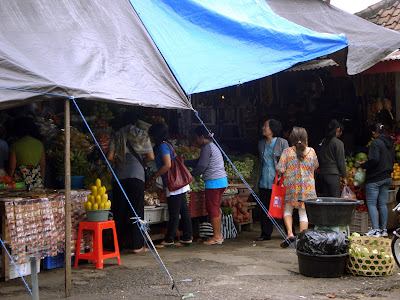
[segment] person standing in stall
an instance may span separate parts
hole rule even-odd
[[[220,206],[223,194],[228,184],[227,175],[225,171],[223,158],[221,152],[215,144],[210,141],[210,133],[202,126],[198,126],[195,130],[195,142],[202,148],[201,150],[200,157],[196,160],[185,161],[185,165],[189,167],[194,167],[194,170],[191,172],[193,176],[197,176],[203,174],[203,178],[205,182],[205,199],[206,207],[213,229],[213,236],[208,240],[203,243],[206,245],[223,244],[224,239],[221,232],[221,215]]]
[[[8,176],[15,176],[16,181],[23,181],[29,187],[40,188],[44,187],[43,183],[45,178],[45,167],[46,163],[45,158],[45,151],[43,143],[38,139],[39,135],[36,124],[29,117],[23,117],[15,120],[15,127],[16,133],[19,138],[16,142],[12,143],[9,150],[9,165]]]
[[[368,161],[356,163],[356,165],[366,169],[366,200],[368,209],[368,213],[372,223],[372,228],[364,235],[368,236],[383,237],[388,237],[387,228],[386,229],[388,214],[386,202],[388,195],[391,182],[391,174],[393,171],[393,167],[395,160],[394,139],[386,133],[385,125],[381,123],[375,123],[372,128],[372,135],[374,139],[369,147],[368,156]]]
[[[287,232],[287,238],[279,245],[283,248],[289,247],[289,242],[294,242],[295,238],[292,230],[293,220],[292,214],[294,209],[298,209],[300,225],[300,233],[308,228],[308,220],[305,208],[305,204],[298,200],[316,197],[314,171],[319,167],[317,156],[313,148],[308,147],[308,137],[305,128],[294,126],[289,138],[292,146],[284,150],[276,169],[279,174],[283,174],[284,178],[284,185],[286,189],[283,218]]]
[[[136,113],[128,111],[124,113],[122,120],[123,127],[117,131],[110,141],[107,155],[107,159],[111,162],[115,162],[115,172],[129,200],[137,215],[143,220],[144,218],[144,204],[145,172],[143,166],[135,156],[130,149],[133,149],[140,158],[146,163],[154,159],[154,155],[149,136],[145,131],[136,127],[137,117]],[[143,237],[136,223],[132,224],[134,220],[129,219],[135,216],[131,207],[117,182],[113,180],[113,200],[112,207],[118,235],[121,245],[121,249],[129,247],[132,245],[133,253],[139,253],[148,249],[143,247],[144,241]],[[123,245],[122,243],[129,240],[128,235],[131,235],[131,245]]]
[[[287,140],[279,137],[281,133],[282,129],[280,121],[274,119],[266,120],[262,128],[262,131],[264,138],[259,141],[258,147],[260,166],[259,195],[261,201],[266,208],[269,209],[270,201],[272,190],[272,185],[274,182],[276,171],[276,167],[282,154],[283,150],[289,147]],[[262,212],[261,217],[261,235],[256,239],[259,241],[270,240],[273,229],[273,225],[270,219],[266,214]]]
[[[169,191],[168,187],[166,187],[166,195],[168,203],[169,218],[167,232],[164,241],[161,242],[161,246],[174,246],[174,240],[179,224],[179,216],[181,216],[181,221],[183,229],[183,235],[180,242],[183,244],[192,244],[192,223],[190,214],[187,203],[186,192],[190,191],[189,185],[187,185],[175,191]],[[173,149],[171,144],[167,139],[167,128],[162,124],[155,124],[150,127],[149,134],[152,140],[155,144],[154,149],[155,157],[155,161],[158,169],[154,175],[153,180],[162,175],[162,179],[165,187],[165,174],[170,170],[172,161],[175,157],[174,155],[175,151]]]
[[[320,148],[318,158],[320,166],[319,168],[319,172],[322,185],[322,195],[325,197],[333,197],[340,198],[340,174],[343,178],[344,184],[347,185],[347,181],[348,175],[347,176],[345,157],[344,144],[339,138],[342,134],[344,129],[343,125],[335,119],[332,119],[328,125],[328,131],[326,136],[320,144]]]

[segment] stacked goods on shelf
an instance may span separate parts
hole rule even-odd
[[[35,256],[43,258],[49,256],[53,256],[65,251],[65,224],[64,195],[56,194],[34,199],[26,198],[3,198],[5,206],[5,222],[7,235],[6,240],[10,247],[13,260],[18,264],[29,263],[29,257]],[[79,222],[85,218],[85,214],[82,208],[82,204],[88,192],[81,192],[77,193],[73,192],[71,195],[71,207],[72,211],[71,218],[72,223],[71,242],[71,250],[75,252],[77,233]],[[90,246],[86,239],[82,245]]]
[[[195,147],[189,147],[185,145],[183,145],[175,149],[177,155],[181,155],[182,153],[184,155],[186,160],[188,160],[197,159],[200,155],[201,150],[199,148]]]
[[[114,118],[113,114],[109,108],[107,103],[101,102],[94,102],[94,104],[92,107],[92,112],[95,117],[99,120],[109,121],[113,119],[115,119]]]
[[[159,202],[157,193],[155,192],[149,193],[151,192],[145,191],[144,200],[144,206],[156,206]]]

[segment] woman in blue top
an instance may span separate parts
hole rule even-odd
[[[166,194],[168,202],[169,218],[167,232],[165,238],[161,245],[166,246],[164,245],[173,246],[174,244],[174,240],[179,224],[179,214],[181,217],[183,236],[180,243],[190,244],[192,241],[192,227],[191,218],[187,204],[186,196],[186,192],[190,191],[189,185],[187,185],[175,191],[169,191],[168,187],[166,187]],[[171,167],[171,161],[175,158],[172,146],[166,137],[167,135],[167,128],[161,124],[155,124],[149,128],[149,134],[152,140],[155,144],[154,148],[155,160],[158,170],[153,177],[154,181],[159,176],[161,176],[165,187],[165,175]]]
[[[267,209],[269,209],[272,187],[275,178],[276,170],[276,166],[284,149],[289,148],[288,142],[284,139],[276,136],[280,135],[282,128],[281,124],[278,120],[270,119],[263,124],[262,131],[264,138],[259,141],[258,148],[261,170],[261,174],[259,182],[259,195],[261,201]],[[273,229],[273,224],[266,214],[262,213],[261,218],[261,236],[256,240],[259,241],[270,240]]]

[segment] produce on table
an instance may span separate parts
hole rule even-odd
[[[229,156],[231,161],[242,176],[242,177],[246,178],[250,178],[251,174],[253,171],[254,166],[255,162],[258,159],[254,156],[249,154],[248,155],[240,156]],[[228,178],[240,178],[239,176],[231,164],[227,161],[225,161],[224,165]]]
[[[182,153],[184,155],[186,160],[188,160],[197,159],[200,155],[201,149],[196,147],[190,147],[183,145],[175,149],[177,155],[181,155]]]
[[[145,191],[144,200],[144,206],[155,206],[157,205],[159,201],[158,200],[158,196],[156,192],[152,192],[152,193]]]
[[[76,151],[78,150],[85,153],[85,154],[89,154],[93,151],[94,147],[93,143],[92,138],[82,133],[76,128],[71,126],[70,128],[71,138],[71,145],[70,147],[71,151]],[[54,140],[50,147],[51,153],[60,151],[64,152],[65,146],[65,134],[63,130],[59,130],[56,135]]]
[[[224,194],[236,194],[238,193],[238,189],[235,187],[234,187],[229,186],[225,189]]]
[[[111,138],[108,134],[95,134],[95,137],[100,147],[104,153],[106,153],[108,149],[109,142]]]
[[[111,207],[111,202],[108,198],[108,194],[106,194],[106,187],[101,185],[101,179],[97,178],[94,185],[91,186],[91,193],[87,196],[87,200],[88,201],[84,202],[84,206],[85,210],[97,210],[110,209]]]
[[[391,174],[392,179],[395,180],[400,180],[400,166],[397,162],[393,164],[395,165],[393,166],[394,170]],[[399,151],[398,153],[400,153]]]
[[[195,176],[190,184],[190,187],[191,191],[196,192],[200,191],[204,191],[205,189],[205,183],[202,177],[202,175],[198,176]]]
[[[251,220],[251,216],[249,211],[248,210],[248,204],[239,197],[235,195],[235,197],[228,199],[223,200],[221,204],[221,207],[227,207],[232,208],[233,211],[232,216],[233,214],[233,219],[235,223],[239,223],[247,222]]]
[[[83,176],[87,174],[89,168],[89,164],[87,160],[87,155],[80,150],[70,151],[71,173],[72,176]],[[64,165],[65,161],[65,157],[64,152],[58,151],[49,155],[49,160],[54,169],[58,175],[62,175],[65,173],[65,169]]]
[[[366,154],[362,152],[358,153],[355,157],[354,161],[356,162],[367,161],[368,159],[367,154]]]
[[[107,121],[100,119],[96,119],[98,120],[93,121],[91,125],[92,130],[95,131],[111,131],[112,129],[112,128],[108,123]]]

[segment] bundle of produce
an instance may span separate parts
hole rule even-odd
[[[93,121],[91,125],[92,130],[97,131],[107,131],[112,130],[112,128],[108,123],[107,121],[100,119],[96,119],[98,120]]]
[[[93,143],[92,138],[82,133],[76,128],[71,126],[70,129],[70,136],[71,134],[70,141],[71,145],[70,148],[72,152],[78,150],[85,153],[85,154],[89,154],[93,151],[94,147]],[[50,148],[53,152],[56,151],[64,151],[65,147],[65,134],[63,130],[59,130],[56,135],[54,140]]]
[[[107,103],[101,102],[95,102],[95,103],[92,108],[92,112],[97,118],[98,119],[108,121],[113,119],[114,118],[113,114],[109,108]]]
[[[255,161],[254,156],[250,155],[246,155],[241,157],[230,156],[231,161],[242,176],[242,177],[246,178],[250,178],[252,171],[253,173],[254,161]],[[224,165],[228,178],[240,178],[239,176],[231,164],[227,161],[225,161]]]
[[[56,123],[51,119],[40,118],[36,118],[35,120],[35,124],[37,125],[39,132],[44,138],[47,142],[48,141],[52,140],[57,133],[58,128]]]
[[[112,189],[112,179],[113,175],[110,173],[105,172],[104,168],[103,170],[96,173],[97,172],[89,172],[85,178],[84,183],[85,190],[86,189],[91,189],[91,187],[98,177],[100,181],[107,191],[111,191]]]
[[[70,155],[71,169],[71,176],[81,176],[87,174],[89,168],[89,164],[87,160],[87,155],[79,150],[74,150],[76,151],[71,151]],[[50,163],[53,167],[58,175],[63,175],[65,172],[65,165],[64,167],[65,157],[64,152],[60,151],[56,151],[49,154],[49,159]]]
[[[189,147],[185,145],[183,145],[175,149],[177,155],[181,155],[182,153],[184,155],[186,160],[188,160],[197,159],[200,155],[201,150],[199,148],[195,147]]]
[[[106,194],[106,187],[101,185],[101,179],[97,178],[95,183],[96,184],[91,186],[91,193],[87,196],[87,200],[88,201],[84,202],[84,206],[85,210],[95,210],[110,209],[111,207],[111,202],[108,198],[108,194]]]
[[[235,223],[241,223],[246,222],[251,220],[251,215],[248,209],[248,204],[241,199],[240,197],[236,196],[235,197],[228,199],[223,200],[221,204],[222,207],[227,207],[232,208],[233,214],[232,212],[233,218]]]
[[[190,187],[191,191],[196,192],[200,191],[204,191],[205,189],[205,183],[202,177],[202,175],[198,176],[195,176],[190,184]]]

